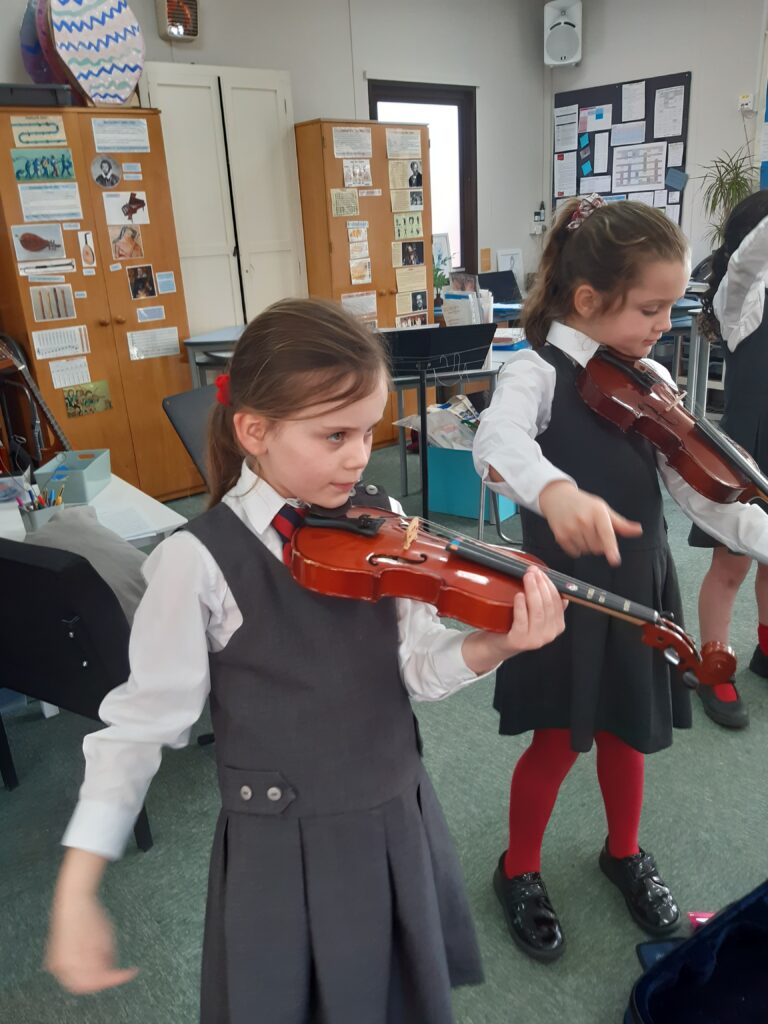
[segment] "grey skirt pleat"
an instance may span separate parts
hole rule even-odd
[[[212,854],[203,963],[201,1024],[452,1024],[450,986],[482,981],[480,959],[458,859],[434,791],[424,772],[404,793],[371,810],[332,815],[276,818],[222,811]]]
[[[671,745],[673,728],[691,727],[690,695],[676,674],[671,672],[660,651],[644,645],[640,628],[613,617],[581,606],[571,605],[566,612],[566,630],[554,642],[539,650],[521,654],[503,664],[497,672],[494,705],[500,714],[500,733],[515,734],[542,728],[570,729],[572,750],[589,751],[596,732],[609,731],[642,753],[651,753]],[[674,562],[666,546],[625,552],[621,566],[612,569],[604,559],[592,556],[574,559],[553,551],[534,551],[550,568],[671,615],[682,625],[681,601]]]

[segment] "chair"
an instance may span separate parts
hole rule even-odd
[[[213,384],[164,398],[162,404],[165,412],[204,481],[208,480],[205,455],[207,424],[210,411],[215,401],[217,387]]]
[[[217,389],[215,385],[209,385],[162,399],[163,408],[171,423],[203,479],[207,484],[207,469],[205,455],[207,424],[210,411],[215,401]],[[199,735],[197,742],[201,747],[214,743],[214,734],[210,732]]]
[[[0,616],[4,637],[2,664],[4,683],[16,691],[100,722],[98,709],[105,695],[129,677],[128,643],[130,627],[113,591],[85,558],[63,550],[41,547],[0,538]],[[0,770],[6,789],[13,789],[18,783],[5,731],[0,721]],[[153,843],[146,811],[143,807],[133,828],[138,847],[145,852]]]

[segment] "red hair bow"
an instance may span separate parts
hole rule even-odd
[[[231,405],[230,398],[230,375],[226,373],[218,376],[215,382],[217,390],[216,398],[218,403],[227,406]]]

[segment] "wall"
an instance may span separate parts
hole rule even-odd
[[[387,5],[370,0],[200,0],[201,41],[189,44],[168,44],[157,36],[154,0],[131,0],[131,5],[145,32],[148,60],[284,69],[290,72],[295,116],[298,121],[319,117],[368,119],[367,85],[363,74],[378,78],[477,86],[479,245],[495,248],[523,247],[530,268],[536,249],[526,231],[541,197],[544,109],[540,0],[390,0]],[[4,30],[0,39],[0,81],[27,81],[18,52],[17,26],[21,21],[27,0],[2,0]]]
[[[724,150],[731,152],[745,143],[744,126],[737,106],[740,93],[753,93],[758,99],[765,20],[765,0],[695,0],[584,0],[583,62],[576,68],[560,68],[545,72],[547,98],[545,115],[551,117],[552,95],[560,91],[684,71],[692,71],[686,168],[691,178],[685,191],[682,226],[692,243],[695,262],[709,252],[707,220],[702,209],[698,182],[703,166]],[[747,121],[748,132],[752,133],[758,120]],[[551,180],[551,164],[548,159],[547,179]]]

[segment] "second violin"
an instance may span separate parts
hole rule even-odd
[[[590,360],[579,376],[577,387],[582,398],[594,411],[626,432],[633,431],[645,438],[665,456],[666,460],[697,492],[717,503],[747,502],[757,498],[768,500],[768,480],[754,460],[729,438],[704,418],[695,416],[682,405],[683,397],[646,362],[624,358],[607,349],[600,349]]]

